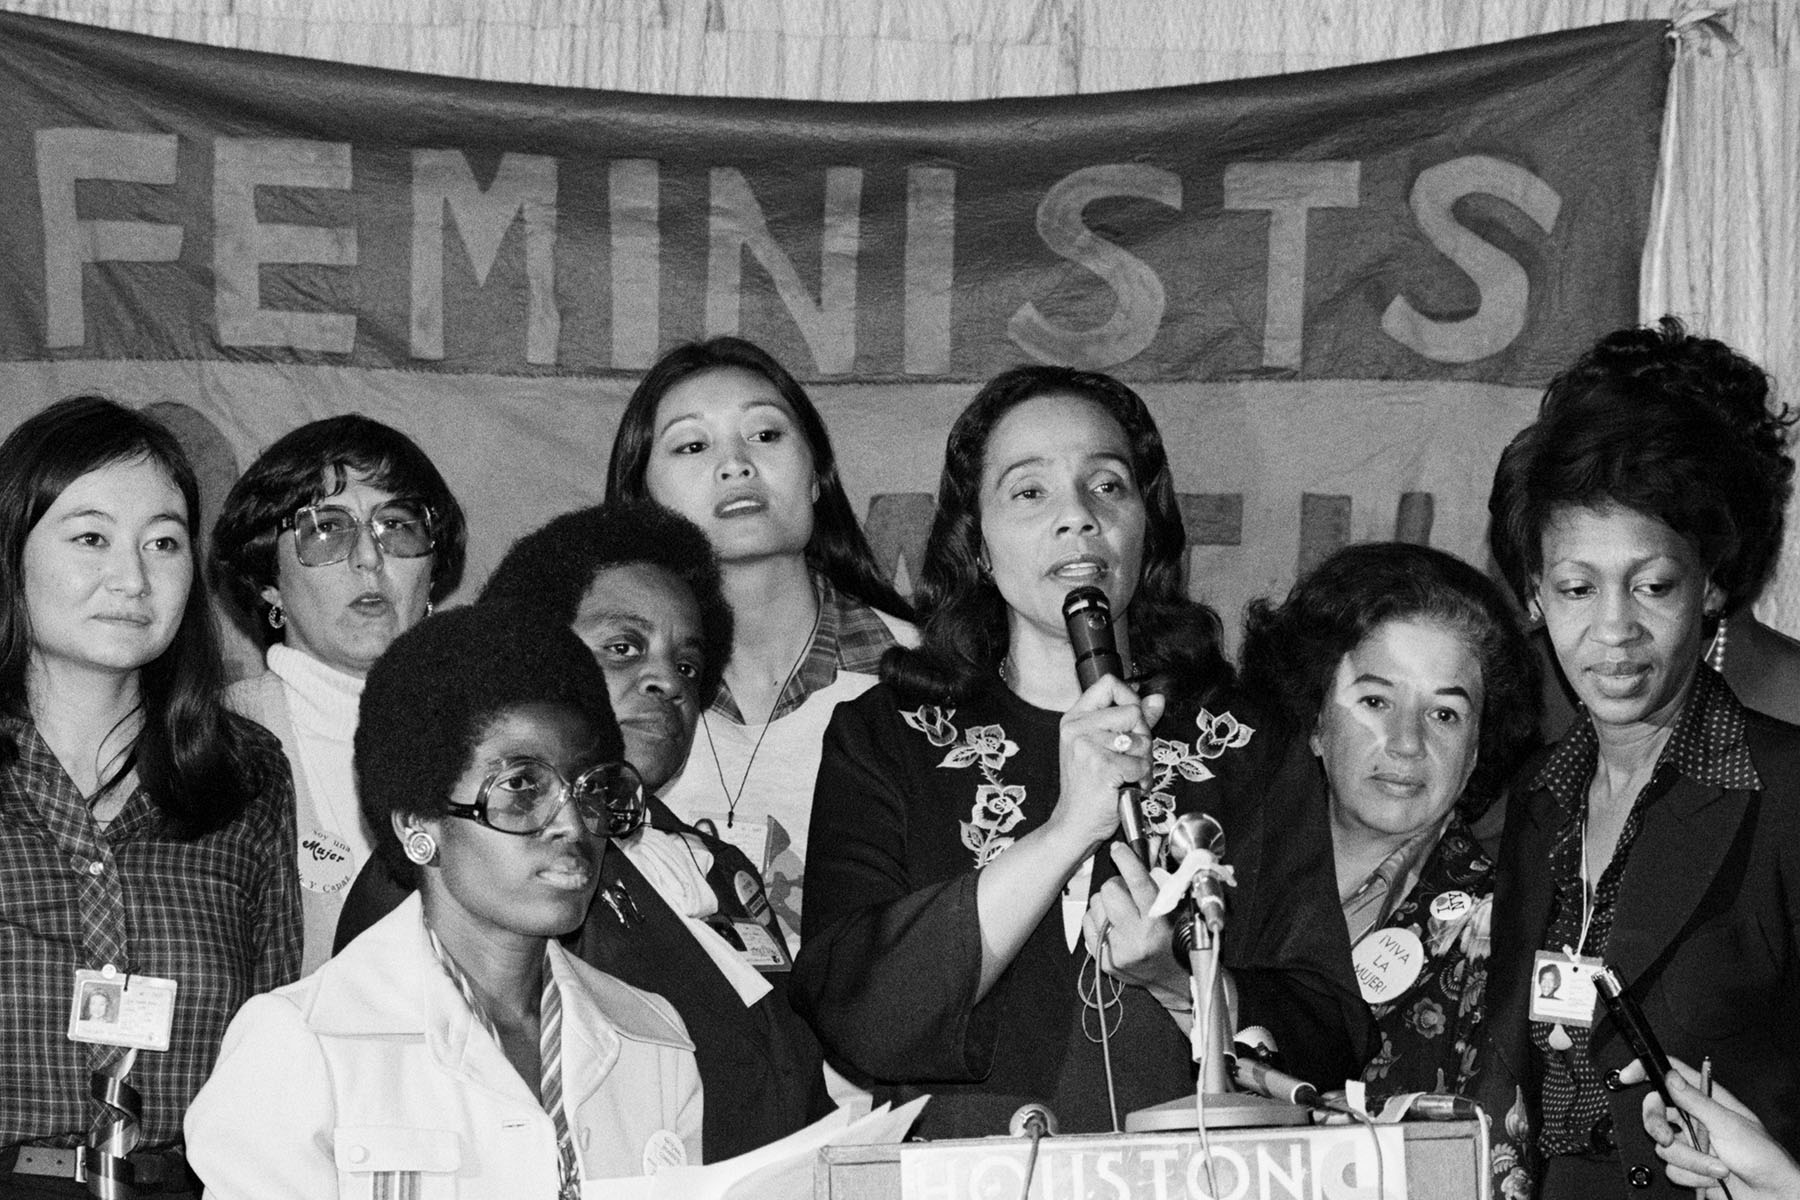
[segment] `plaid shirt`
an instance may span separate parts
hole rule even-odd
[[[1605,957],[1626,865],[1647,811],[1683,776],[1703,785],[1759,791],[1762,787],[1744,739],[1744,712],[1720,676],[1702,664],[1688,700],[1662,752],[1650,780],[1634,800],[1612,857],[1595,886],[1593,912],[1584,943],[1578,947],[1583,919],[1583,882],[1581,872],[1582,819],[1589,784],[1598,766],[1598,740],[1590,720],[1578,720],[1531,782],[1531,791],[1546,791],[1553,797],[1562,825],[1549,862],[1556,895],[1542,948],[1558,953],[1566,945],[1593,957]],[[1542,1150],[1545,1155],[1603,1153],[1612,1148],[1608,1094],[1588,1052],[1589,1028],[1564,1026],[1572,1046],[1563,1052],[1549,1045],[1550,1024],[1533,1021],[1530,1036],[1542,1068]]]
[[[874,609],[859,600],[839,592],[824,576],[814,573],[813,580],[819,604],[819,625],[802,663],[787,682],[770,715],[770,723],[797,710],[811,694],[833,684],[840,669],[875,675],[883,654],[898,643],[893,634]],[[741,725],[746,721],[723,679],[710,711]]]
[[[122,970],[174,979],[178,985],[169,1051],[141,1051],[128,1080],[143,1096],[142,1147],[151,1150],[179,1143],[184,1111],[212,1068],[225,1027],[244,999],[297,978],[301,944],[292,787],[283,761],[279,786],[259,796],[226,827],[192,841],[177,840],[146,790],[137,785],[104,831],[94,823],[87,803],[31,723],[0,717],[0,733],[16,741],[19,756],[0,771],[0,1147],[28,1143],[71,1147],[83,1143],[93,1114],[87,1095],[90,1072],[121,1053],[114,1048],[76,1043],[67,1038],[75,969],[113,964]],[[267,753],[280,759],[274,740],[264,733]]]

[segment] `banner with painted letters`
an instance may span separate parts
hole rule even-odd
[[[638,374],[670,345],[723,331],[758,339],[807,382],[832,428],[847,482],[885,563],[905,586],[923,541],[948,425],[986,376],[1025,360],[1113,371],[1149,398],[1168,441],[1191,537],[1191,584],[1235,625],[1240,607],[1347,540],[1402,535],[1484,560],[1485,497],[1498,448],[1531,416],[1541,384],[1600,333],[1634,322],[1671,52],[1660,23],[1627,23],[1391,63],[1198,87],[1047,99],[859,105],[657,97],[480,83],[215,49],[0,13],[0,273],[0,433],[57,396],[92,388],[170,413],[218,490],[268,442],[304,420],[356,410],[406,429],[430,451],[473,516],[468,595],[512,538],[557,512],[597,499],[616,417]]]

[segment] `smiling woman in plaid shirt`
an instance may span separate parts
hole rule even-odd
[[[195,544],[196,477],[171,432],[147,417],[101,398],[77,396],[30,418],[0,444],[0,1070],[0,1195],[87,1195],[83,1174],[111,1173],[145,1193],[198,1194],[180,1151],[182,1113],[212,1066],[226,1021],[247,996],[286,983],[297,974],[300,948],[291,780],[274,738],[219,706],[220,659]],[[121,1003],[104,1022],[74,1007],[82,986],[118,987]],[[130,1089],[110,1111],[88,1101],[90,1079],[121,1076]],[[111,1134],[125,1161],[83,1146]]]

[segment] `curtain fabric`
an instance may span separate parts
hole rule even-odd
[[[955,100],[1110,91],[1294,72],[1448,50],[1616,20],[1679,17],[1694,6],[1666,0],[1508,0],[1487,5],[1434,0],[882,0],[0,0],[10,10],[220,46],[489,80],[657,93],[850,101]],[[1791,0],[1752,0],[1716,6],[1720,15],[1682,33],[1666,133],[1662,198],[1644,272],[1642,315],[1676,312],[1701,331],[1727,340],[1771,369],[1780,394],[1793,398],[1800,367],[1800,7]],[[1758,607],[1765,620],[1800,633],[1800,538],[1790,534],[1781,572]]]

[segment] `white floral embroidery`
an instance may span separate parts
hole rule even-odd
[[[939,766],[949,768],[961,768],[978,761],[985,775],[997,772],[1004,766],[1005,760],[1019,752],[1018,744],[1006,738],[1000,725],[971,726],[963,734],[964,744],[952,747]]]
[[[924,735],[933,747],[949,747],[949,751],[938,765],[942,769],[959,769],[977,765],[986,783],[978,785],[969,820],[960,822],[962,843],[974,854],[977,868],[984,867],[1016,840],[1008,834],[1022,821],[1026,787],[1005,784],[999,774],[1007,759],[1018,753],[1019,745],[1005,736],[1003,728],[996,724],[970,727],[959,734],[951,719],[956,711],[929,706],[900,714],[905,724]]]
[[[942,770],[978,767],[986,783],[978,786],[969,821],[961,822],[961,841],[975,856],[977,867],[985,866],[1017,839],[1008,835],[1023,819],[1024,786],[1004,784],[999,771],[1020,749],[999,724],[972,726],[960,732],[952,721],[956,710],[927,706],[900,715],[907,726],[924,735],[931,746],[949,749],[938,765]],[[1198,735],[1191,746],[1179,740],[1155,738],[1152,749],[1154,768],[1151,786],[1142,799],[1147,833],[1154,837],[1166,837],[1172,827],[1177,805],[1172,790],[1176,776],[1196,784],[1214,777],[1206,762],[1248,744],[1256,731],[1227,711],[1216,715],[1203,707],[1195,718]]]
[[[1241,748],[1249,743],[1255,732],[1254,728],[1241,723],[1230,711],[1215,715],[1203,707],[1194,719],[1199,734],[1191,748],[1180,740],[1155,738],[1152,746],[1153,774],[1151,784],[1142,801],[1147,835],[1166,838],[1172,827],[1175,811],[1175,800],[1171,790],[1176,776],[1195,784],[1215,777],[1205,761],[1220,758],[1227,750]]]
[[[907,725],[925,735],[929,743],[935,747],[948,746],[957,739],[957,731],[950,721],[955,713],[954,709],[944,711],[932,706],[909,712],[901,712],[901,717]]]

